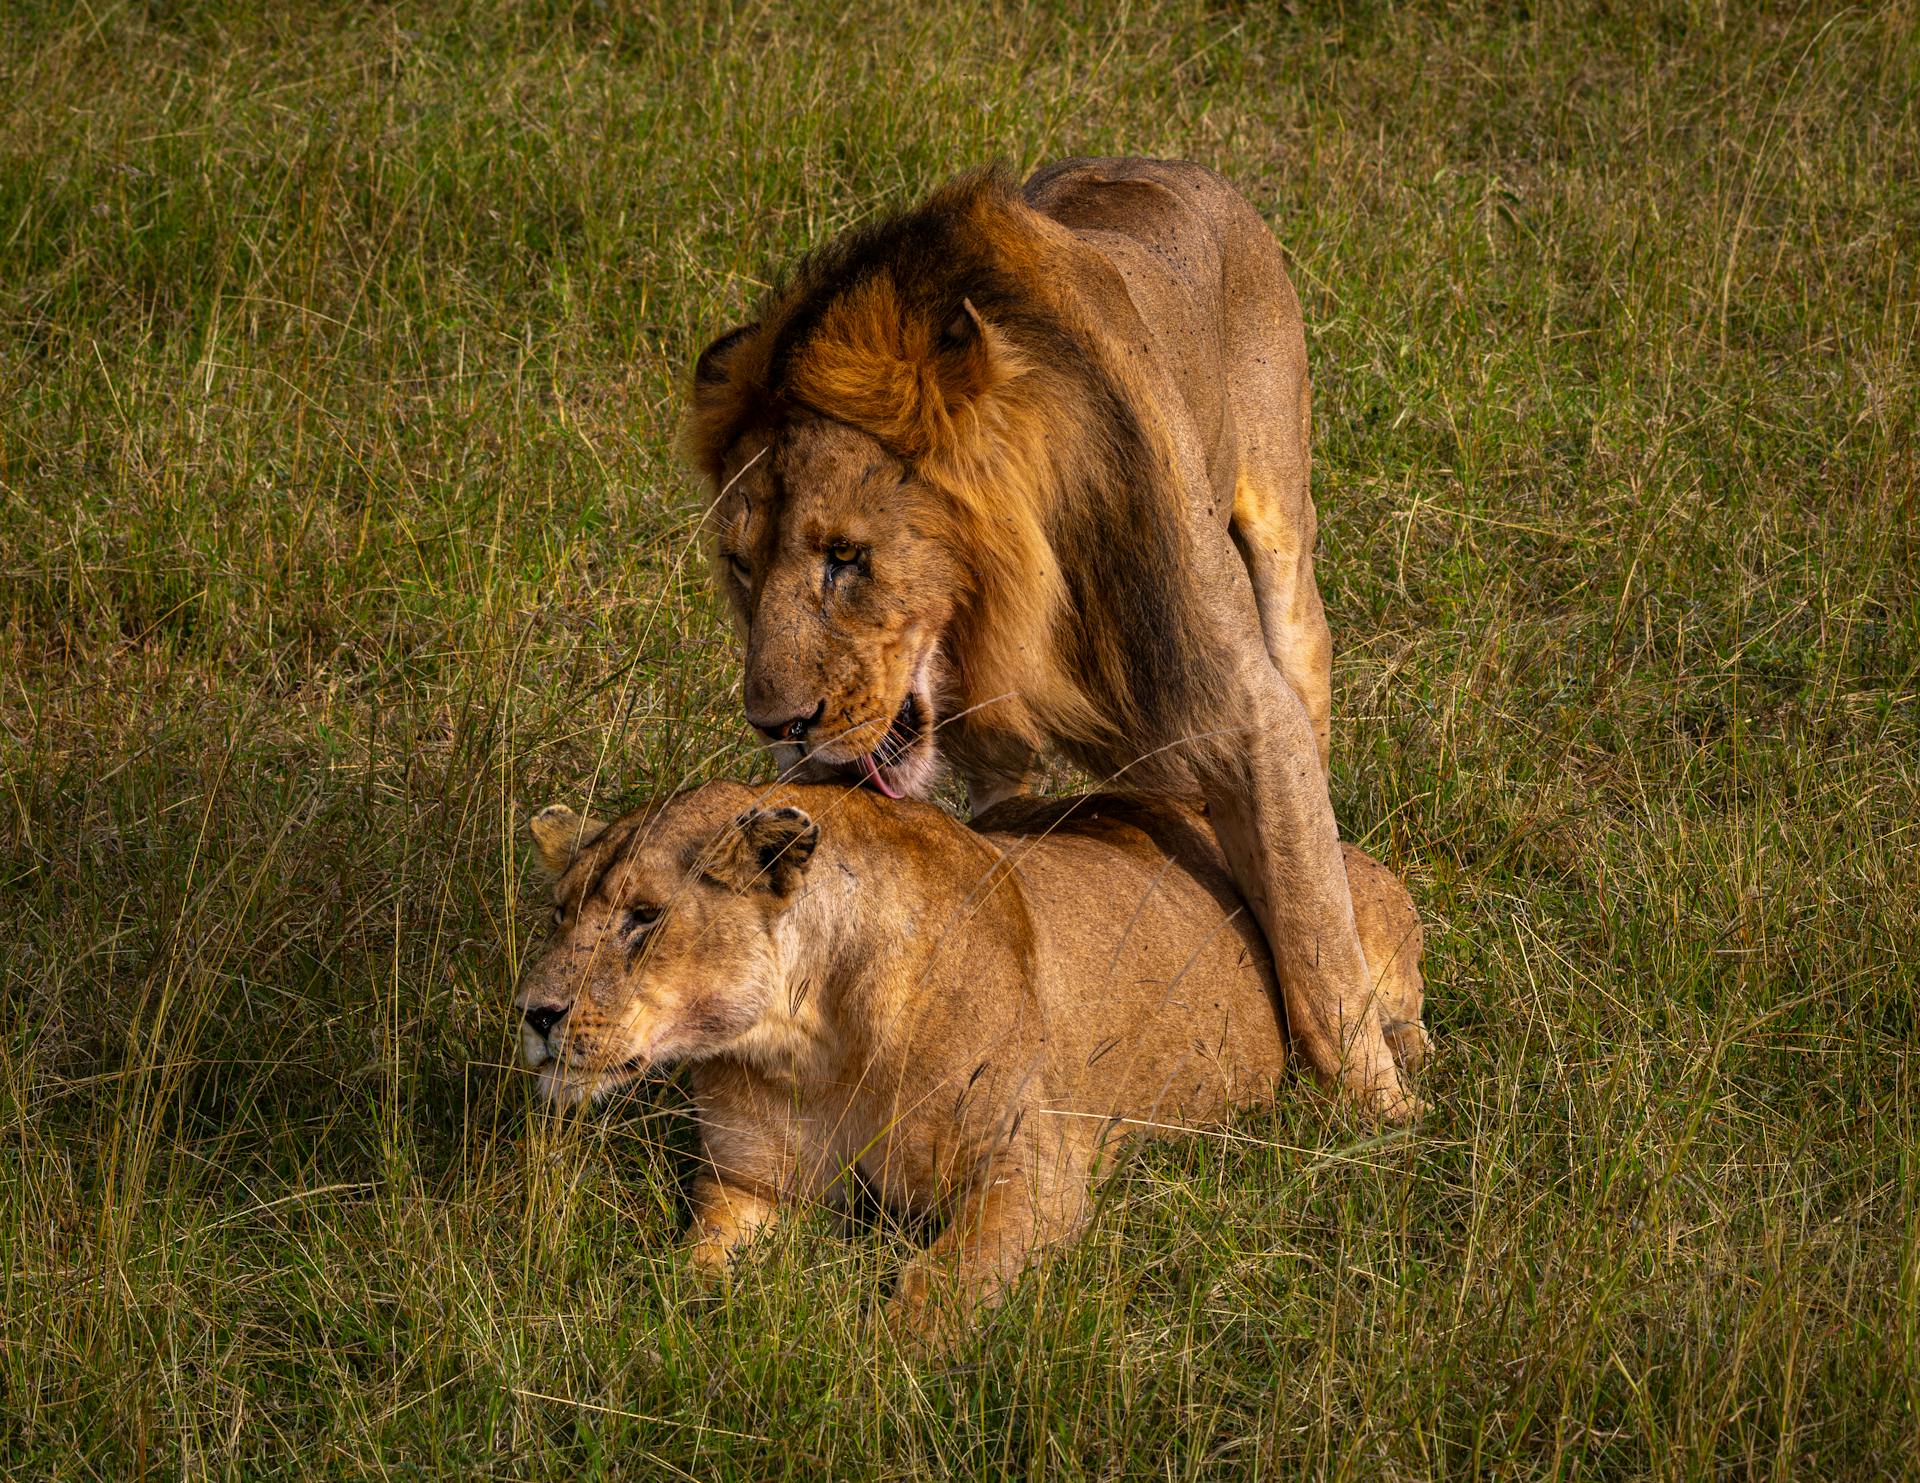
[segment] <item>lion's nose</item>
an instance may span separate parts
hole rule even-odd
[[[524,1020],[537,1034],[544,1038],[552,1028],[565,1014],[565,1009],[543,1006],[527,1008],[524,1013]]]
[[[780,718],[748,713],[747,718],[750,725],[775,742],[798,742],[804,740],[807,733],[822,717],[825,703],[823,698],[810,712]]]

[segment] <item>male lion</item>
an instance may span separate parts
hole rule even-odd
[[[998,1292],[1038,1247],[1069,1238],[1086,1216],[1089,1178],[1102,1148],[1116,1138],[1216,1122],[1230,1106],[1270,1096],[1285,1059],[1263,939],[1247,921],[1206,822],[1176,803],[1117,795],[1006,802],[969,828],[925,803],[889,804],[846,786],[777,786],[765,793],[718,781],[599,825],[559,806],[539,812],[530,827],[555,880],[557,934],[519,989],[525,1057],[552,1103],[575,1106],[669,1062],[690,1061],[706,1165],[692,1191],[694,1261],[713,1270],[786,1207],[819,1199],[854,1165],[891,1206],[946,1215],[945,1230],[899,1282],[894,1319],[922,1337],[951,1334],[945,1325]],[[1422,1057],[1420,930],[1405,891],[1390,872],[1350,846],[1343,860],[1392,1045],[1410,1065]]]
[[[1139,160],[1074,160],[1046,168],[1018,189],[995,173],[966,175],[905,214],[845,235],[805,259],[767,297],[756,320],[719,338],[698,357],[686,443],[715,495],[709,516],[716,573],[745,642],[744,711],[794,779],[856,778],[893,797],[926,790],[937,742],[966,779],[976,810],[1023,788],[1038,749],[1051,745],[1096,776],[1132,788],[1201,796],[1278,967],[1291,1037],[1310,1065],[1389,1120],[1415,1113],[1381,1030],[1327,787],[1331,644],[1311,564],[1316,522],[1309,490],[1309,393],[1301,312],[1277,247],[1256,212],[1219,177],[1193,164]]]

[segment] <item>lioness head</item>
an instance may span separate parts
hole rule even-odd
[[[820,831],[797,807],[754,807],[747,789],[712,785],[603,825],[561,805],[540,810],[528,825],[544,862],[554,873],[554,939],[525,972],[514,1006],[520,1010],[523,1057],[550,1103],[565,1107],[605,1095],[664,1063],[716,1055],[750,1035],[774,1002],[785,1002],[774,925],[807,871]]]

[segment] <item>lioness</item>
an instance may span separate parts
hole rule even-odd
[[[555,940],[526,972],[519,994],[525,1057],[552,1103],[573,1106],[667,1063],[689,1060],[707,1166],[693,1188],[693,1260],[712,1270],[785,1208],[821,1197],[853,1165],[891,1206],[946,1214],[945,1230],[901,1278],[894,1321],[930,1337],[997,1292],[1038,1247],[1068,1238],[1083,1219],[1095,1157],[1112,1138],[1217,1121],[1229,1106],[1270,1095],[1284,1061],[1264,943],[1246,918],[1205,820],[1176,805],[1123,795],[1008,802],[969,828],[927,804],[888,804],[845,786],[780,786],[764,793],[717,781],[601,825],[556,805],[530,821],[539,852],[555,875]],[[1392,1046],[1409,1066],[1423,1056],[1419,925],[1403,888],[1388,870],[1349,846],[1344,863]]]
[[[685,443],[714,493],[709,515],[715,571],[745,644],[743,709],[794,779],[854,778],[894,797],[928,789],[938,744],[964,775],[976,810],[1024,788],[1038,749],[1054,747],[1096,776],[1131,788],[1204,797],[1237,885],[1257,917],[1280,973],[1291,1036],[1310,1064],[1388,1119],[1413,1115],[1375,1005],[1327,786],[1331,642],[1312,568],[1316,518],[1309,490],[1309,389],[1301,312],[1277,247],[1258,214],[1223,179],[1191,163],[1078,159],[1047,167],[1019,188],[997,173],[968,174],[906,213],[842,236],[806,258],[767,296],[753,322],[717,338],[697,359]]]

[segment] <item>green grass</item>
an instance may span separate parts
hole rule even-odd
[[[922,1477],[1884,1477],[1920,1449],[1920,521],[1920,16],[1911,0],[1863,7],[1384,5],[732,6],[94,4],[0,11],[0,1469],[17,1476]],[[681,375],[785,256],[972,164],[1096,152],[1182,154],[1226,171],[1264,211],[1296,263],[1315,373],[1322,581],[1336,637],[1335,795],[1345,830],[1406,875],[1430,927],[1431,1116],[1413,1133],[1374,1139],[1306,1088],[1234,1130],[1129,1157],[1084,1244],[1028,1282],[952,1365],[904,1370],[877,1339],[872,1315],[909,1237],[886,1227],[804,1224],[723,1300],[699,1294],[674,1257],[689,1130],[671,1086],[571,1122],[538,1114],[512,1069],[511,980],[544,918],[519,823],[545,801],[617,803],[760,764],[734,709],[735,656],[690,540],[698,493],[671,450]]]

